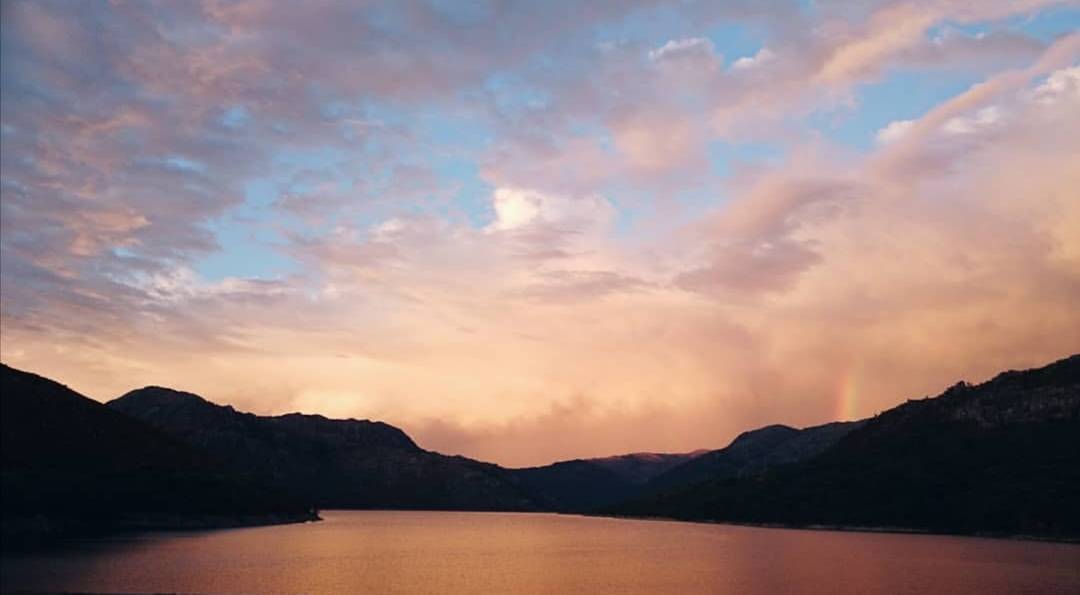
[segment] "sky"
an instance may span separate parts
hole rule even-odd
[[[1080,2],[1037,0],[657,1],[116,2],[3,2],[0,79],[0,360],[45,375],[103,402],[143,385],[165,385],[260,414],[298,412],[382,420],[404,429],[426,448],[515,466],[629,452],[720,448],[745,429],[776,423],[803,426],[869,416],[911,398],[934,395],[958,380],[982,381],[1005,369],[1039,366],[1080,350]]]

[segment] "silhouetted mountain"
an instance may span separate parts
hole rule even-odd
[[[707,480],[725,477],[738,477],[758,473],[773,466],[791,463],[817,456],[864,422],[834,422],[829,424],[801,429],[780,425],[773,425],[742,433],[725,448],[704,453],[673,468],[653,478],[640,490],[640,494],[655,494]]]
[[[636,453],[588,459],[595,464],[613,471],[623,478],[636,485],[641,485],[673,468],[704,454],[709,451],[703,449],[685,453]]]
[[[568,512],[589,512],[626,501],[666,492],[707,480],[724,477],[736,477],[760,472],[768,467],[790,463],[816,456],[852,430],[862,422],[837,422],[800,430],[779,424],[742,433],[728,447],[713,451],[701,450],[683,454],[662,454],[642,453],[602,458],[565,461],[545,466],[512,470],[516,477],[551,509]]]
[[[371,508],[485,510],[535,510],[541,507],[503,467],[460,457],[448,456],[420,449],[403,431],[381,422],[329,419],[316,415],[258,416],[215,404],[195,395],[158,387],[135,390],[109,403],[108,407],[148,423],[221,460],[238,473],[248,473],[266,480],[273,486],[314,502],[321,508]]]
[[[5,547],[27,539],[64,535],[74,532],[126,528],[164,528],[239,525],[316,519],[307,503],[270,489],[238,480],[203,454],[141,422],[114,411],[51,380],[0,364],[0,443],[3,527]]]
[[[783,524],[906,528],[941,532],[1021,534],[1080,537],[1080,354],[1042,368],[1002,374],[976,387],[961,382],[937,397],[911,401],[873,417],[815,457],[748,475],[727,475],[611,508],[621,514],[665,516],[684,519]]]
[[[599,458],[564,461],[544,466],[509,470],[521,483],[530,490],[550,509],[567,512],[584,512],[623,501],[635,495],[643,484],[665,471],[698,455],[702,450],[691,453],[678,454],[638,453]]]
[[[423,450],[401,430],[381,422],[329,419],[316,415],[259,416],[212,403],[196,395],[154,386],[136,390],[104,406],[44,378],[2,366],[2,501],[5,544],[13,535],[126,527],[167,528],[291,521],[312,518],[312,507],[483,510],[609,511],[614,513],[705,520],[803,525],[892,527],[948,532],[1021,533],[1080,537],[1080,354],[1034,371],[1008,372],[976,387],[961,382],[938,397],[912,401],[867,420],[799,429],[777,425],[746,432],[722,450],[681,454],[636,454],[561,462],[541,467],[514,469]]]

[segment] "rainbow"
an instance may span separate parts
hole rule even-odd
[[[847,421],[858,419],[859,414],[858,409],[859,379],[857,371],[853,365],[845,373],[841,375],[836,397],[835,412],[835,419],[839,421]]]

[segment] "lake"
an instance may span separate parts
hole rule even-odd
[[[1080,593],[1080,545],[939,536],[794,530],[540,514],[364,511],[326,511],[321,523],[183,533],[161,533],[77,541],[58,551],[4,556],[0,570],[1,590],[125,592],[302,593],[742,593]]]

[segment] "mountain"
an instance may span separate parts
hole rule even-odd
[[[782,425],[768,426],[741,434],[727,447],[714,451],[700,450],[683,454],[640,453],[610,457],[564,461],[545,466],[511,470],[513,474],[549,508],[564,512],[591,512],[627,501],[664,493],[707,480],[723,477],[737,477],[757,473],[771,467],[815,457],[863,422],[835,422],[802,430]]]
[[[186,528],[298,521],[315,518],[314,507],[591,512],[686,519],[795,525],[886,527],[941,532],[1013,534],[1080,538],[1080,354],[1039,369],[1007,372],[977,386],[959,383],[936,397],[911,401],[866,420],[799,429],[776,424],[741,434],[724,449],[680,454],[643,453],[559,462],[541,467],[514,469],[424,450],[398,428],[379,422],[298,414],[259,416],[210,402],[196,395],[159,387],[142,388],[102,405],[48,379],[0,365],[0,418],[2,422],[2,503],[4,543],[36,536],[126,528]]]
[[[642,485],[654,477],[698,455],[703,451],[681,454],[637,453],[599,458],[563,461],[544,466],[515,469],[509,471],[549,509],[565,512],[584,512],[621,502],[636,494]]]
[[[421,449],[401,430],[381,422],[330,419],[317,415],[292,414],[276,416],[259,416],[210,402],[196,395],[159,387],[148,387],[130,392],[106,405],[111,409],[140,420],[212,456],[237,473],[263,479],[272,486],[324,508],[375,508],[475,510],[536,510],[543,507],[505,468],[457,456],[448,456]]]
[[[725,477],[738,477],[759,473],[770,467],[791,463],[814,457],[860,426],[864,422],[834,422],[828,424],[800,429],[782,425],[772,425],[742,433],[725,448],[704,453],[654,477],[643,486],[640,492],[644,494],[657,494],[710,479]]]
[[[703,449],[684,453],[636,453],[588,459],[595,464],[612,471],[635,485],[641,485],[673,468],[704,454],[710,451]]]
[[[981,385],[957,384],[936,397],[910,401],[869,419],[816,456],[752,474],[721,475],[689,486],[641,498],[608,509],[617,514],[660,516],[692,520],[837,526],[882,527],[953,533],[1023,534],[1051,537],[1080,538],[1080,354],[1038,369],[1006,372]]]
[[[317,517],[307,502],[237,478],[198,451],[137,420],[110,409],[51,380],[0,364],[0,503],[5,548],[28,541],[74,533],[123,528],[165,528],[222,526],[310,520]]]

